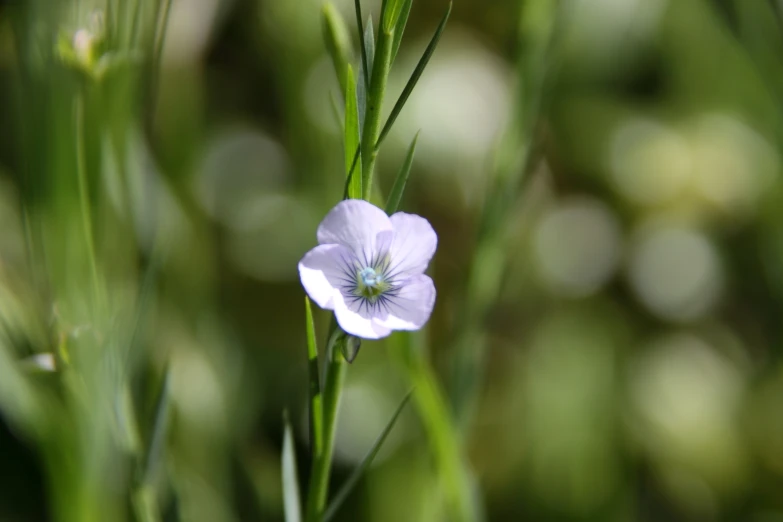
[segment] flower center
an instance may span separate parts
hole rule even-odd
[[[361,279],[363,284],[368,287],[375,286],[381,281],[381,278],[374,268],[368,267],[362,270],[359,275]]]
[[[358,271],[357,278],[357,284],[354,294],[363,297],[373,302],[386,291],[390,289],[391,285],[385,280],[383,272],[379,271],[372,267],[366,267]]]

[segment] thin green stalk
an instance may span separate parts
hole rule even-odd
[[[172,0],[161,0],[156,17],[151,43],[152,49],[150,78],[149,83],[150,108],[148,112],[148,116],[149,120],[148,124],[150,129],[152,128],[152,122],[157,109],[159,84],[161,73],[161,68],[162,56],[167,32]]]
[[[423,361],[418,359],[410,370],[410,377],[416,388],[414,399],[424,423],[442,480],[449,509],[451,511],[453,520],[460,522],[469,522],[475,519],[474,510],[472,506],[472,495],[459,448],[459,444],[455,436],[456,430],[452,425],[443,395],[437,385],[432,369]]]
[[[324,515],[323,522],[329,522],[337,513],[342,505],[352,492],[357,484],[372,464],[373,460],[377,455],[411,396],[412,389],[404,398],[387,424],[384,429],[376,439],[368,453],[367,453],[358,466],[344,483],[331,502]]]
[[[311,456],[313,459],[322,452],[322,400],[318,356],[315,333],[315,329],[309,297],[305,297],[306,323],[308,358],[309,396],[309,414],[310,418],[309,427],[310,446]]]
[[[132,503],[136,517],[139,522],[159,522],[162,520],[159,514],[159,509],[156,502],[154,490],[148,485],[143,485],[133,493]]]
[[[308,494],[305,521],[310,522],[320,522],[326,507],[329,486],[329,482],[340,399],[346,373],[346,363],[336,342],[330,342],[329,354],[323,391],[323,402],[322,427],[323,427],[321,452],[314,459]]]
[[[287,522],[302,522],[301,509],[301,503],[299,483],[296,460],[296,455],[293,432],[287,410],[283,411],[284,424],[283,445],[281,459],[283,496],[285,520]]]
[[[519,77],[519,93],[511,112],[516,116],[507,128],[497,156],[490,188],[481,218],[475,251],[465,286],[465,293],[454,340],[453,374],[451,396],[458,426],[463,429],[469,426],[473,416],[484,374],[486,350],[485,343],[485,319],[502,288],[502,275],[507,262],[506,255],[505,234],[510,212],[538,158],[536,128],[546,105],[546,87],[552,76],[553,48],[562,20],[561,7],[552,0],[544,0],[529,5],[527,11],[523,11],[520,40],[521,58],[517,66]]]
[[[137,2],[133,7],[133,11],[131,28],[129,36],[129,47],[134,48],[138,45],[139,37],[139,31],[140,21],[142,14],[142,2]]]
[[[412,339],[416,334],[399,335],[399,341],[394,346],[414,389],[413,399],[428,438],[430,448],[433,453],[438,474],[441,480],[451,521],[460,522],[476,522],[478,510],[475,505],[468,469],[462,455],[460,442],[457,437],[458,431],[453,424],[447,401],[438,384],[437,378],[423,350],[413,346]]]
[[[172,0],[162,0],[162,4],[159,5],[159,13],[155,20],[156,24],[153,33],[153,50],[154,70],[159,68],[166,37],[170,12],[171,8]]]
[[[75,102],[75,127],[76,149],[76,162],[79,194],[83,232],[88,255],[88,261],[90,268],[96,310],[103,310],[103,303],[96,257],[92,224],[92,215],[88,184],[88,179],[85,158],[84,109],[84,101],[82,95],[78,95]]]
[[[386,31],[382,19],[378,28],[379,30],[369,90],[367,97],[366,111],[361,144],[362,152],[362,179],[363,199],[369,200],[372,188],[372,180],[377,153],[376,144],[380,135],[381,125],[381,113],[384,95],[392,60],[392,52],[395,28]]]

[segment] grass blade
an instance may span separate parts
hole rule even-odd
[[[168,365],[165,370],[159,393],[156,402],[155,415],[141,469],[138,483],[133,494],[132,502],[137,518],[144,522],[157,522],[161,519],[158,506],[157,493],[155,489],[155,474],[160,467],[164,449],[169,417],[170,390],[171,372]]]
[[[348,198],[362,198],[362,176],[352,176],[352,170],[358,168],[361,172],[361,160],[357,158],[357,164],[353,165],[353,158],[356,150],[359,146],[361,138],[359,123],[359,116],[356,92],[356,85],[352,67],[348,64],[346,77],[345,108],[344,151],[347,186],[347,194]]]
[[[434,34],[401,94],[383,128],[375,145],[375,149],[377,149],[390,130],[415,86],[422,74],[437,46],[439,40],[446,25],[452,9],[452,2],[449,2],[448,8],[440,22]]]
[[[345,80],[347,67],[349,63],[351,54],[351,47],[347,29],[341,16],[334,6],[331,2],[326,2],[323,7],[322,12],[322,27],[327,49],[330,55],[342,92],[346,92]]]
[[[392,51],[392,63],[396,57],[402,38],[412,6],[412,0],[403,0],[402,9],[398,16],[399,16],[398,20],[395,24],[395,30],[393,38]]]
[[[390,215],[396,212],[399,206],[410,172],[415,151],[417,141],[419,134],[417,131],[408,149],[406,157],[399,171],[386,204],[386,213]]]
[[[301,522],[302,518],[301,511],[301,505],[296,466],[296,460],[292,430],[290,424],[287,413],[288,412],[284,412],[284,433],[282,455],[282,480],[284,503],[285,522]]]
[[[330,91],[330,99],[331,111],[336,123],[337,128],[344,133],[344,123],[342,115],[340,110],[338,106],[338,101],[333,91]]]
[[[383,29],[387,34],[394,30],[401,15],[405,8],[405,4],[408,4],[408,9],[410,9],[411,2],[408,0],[392,0],[392,4],[387,4],[386,9],[383,14]]]
[[[413,398],[415,408],[423,426],[447,507],[448,520],[463,522],[478,522],[476,514],[480,511],[474,503],[478,499],[471,491],[472,476],[468,466],[464,459],[459,435],[459,430],[455,427],[448,401],[442,390],[436,373],[426,354],[425,345],[426,335],[420,331],[411,334],[392,336],[391,353],[403,367],[415,391]]]
[[[311,454],[313,458],[321,453],[322,449],[322,420],[323,416],[322,407],[322,399],[320,387],[320,377],[318,355],[314,323],[311,306],[309,298],[305,295],[306,325],[308,357],[309,399],[309,404],[310,424],[309,429],[310,435],[310,446]]]
[[[361,68],[360,73],[361,78],[359,80],[357,84],[357,93],[358,109],[359,119],[360,133],[363,132],[366,112],[367,98],[367,91],[365,87],[364,72]]]
[[[360,0],[355,0],[355,9],[357,25],[359,36],[361,52],[362,66],[363,71],[368,71],[368,54],[364,37],[365,33],[363,26]],[[369,91],[369,75],[365,73],[364,82],[365,89]]]
[[[364,30],[364,44],[367,54],[367,58],[365,70],[365,75],[368,82],[371,78],[374,65],[375,55],[375,38],[372,19],[369,15]]]
[[[345,183],[343,195],[343,199],[349,199],[349,187],[352,180],[356,175],[357,170],[356,167],[360,157],[360,153],[361,149],[360,144],[356,149],[347,178]]]
[[[323,522],[328,522],[337,512],[339,508],[348,497],[362,476],[372,463],[405,406],[412,395],[412,391],[409,391],[403,399],[388,423],[360,464],[346,481],[328,507],[325,512],[323,518]]]
[[[142,482],[146,484],[151,484],[155,473],[160,463],[165,444],[165,437],[167,430],[169,414],[171,370],[167,365],[164,375],[159,395],[157,399],[155,417],[149,441],[142,478]]]

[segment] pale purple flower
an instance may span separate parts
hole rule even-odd
[[[323,308],[333,310],[340,326],[346,332],[357,337],[376,339],[389,335],[392,330],[417,330],[427,322],[433,308],[436,294],[433,282],[424,272],[437,247],[437,235],[427,220],[416,215],[399,212],[390,217],[381,209],[363,200],[349,199],[338,203],[326,216],[318,227],[317,234],[319,245],[308,252],[299,263],[300,279],[310,298]]]

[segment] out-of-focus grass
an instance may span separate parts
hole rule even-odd
[[[454,442],[465,452],[487,520],[782,520],[783,447],[780,304],[783,293],[783,216],[781,212],[782,86],[780,6],[775,2],[685,0],[583,0],[531,2],[460,0],[439,47],[379,154],[374,189],[384,202],[416,131],[421,130],[401,208],[428,217],[441,238],[432,271],[439,292],[435,313],[414,355],[454,397],[463,422]],[[109,3],[31,1],[0,6],[0,319],[0,454],[0,520],[117,521],[138,518],[199,521],[282,520],[281,468],[282,410],[289,409],[302,479],[307,477],[307,351],[296,263],[313,243],[321,215],[343,194],[343,136],[329,99],[343,100],[321,36],[320,3],[273,0],[173,1],[162,41],[165,1]],[[443,520],[449,494],[427,437],[430,422],[405,411],[375,462],[335,520]],[[392,415],[408,384],[395,347],[409,341],[396,334],[388,342],[365,342],[349,373],[336,444],[335,479],[347,478]],[[445,8],[442,2],[415,0],[385,98],[388,115]],[[164,381],[168,383],[166,437],[160,453],[150,450]],[[529,104],[543,68],[549,76],[540,103]],[[353,2],[334,2],[354,33]],[[379,2],[364,2],[362,10],[378,19]],[[315,311],[316,329],[327,331],[326,314]],[[554,22],[557,38],[549,45],[546,33]]]

